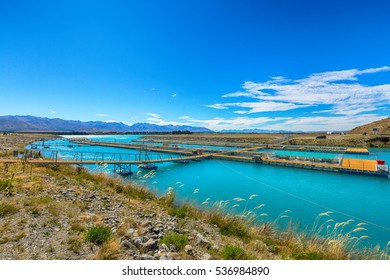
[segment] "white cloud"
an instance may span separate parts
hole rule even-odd
[[[386,84],[370,86],[362,84],[358,82],[358,76],[368,74],[390,71],[389,65],[383,67],[360,70],[355,69],[338,71],[332,71],[312,74],[306,78],[294,80],[289,80],[283,77],[274,77],[270,80],[262,83],[248,81],[243,84],[244,91],[240,91],[226,94],[221,97],[227,98],[246,97],[255,100],[252,102],[218,103],[205,106],[217,109],[227,109],[233,107],[240,107],[248,109],[246,110],[236,110],[235,113],[240,114],[250,114],[262,112],[283,111],[312,106],[315,113],[328,113],[336,115],[345,115],[352,116],[360,114],[364,112],[372,112],[383,106],[390,104],[390,84]],[[319,110],[315,107],[320,105],[324,105],[331,108],[327,110]]]
[[[98,113],[93,115],[96,117],[106,117],[109,115],[102,113]]]
[[[322,116],[308,117],[254,117],[246,117],[246,116],[231,118],[220,118],[218,117],[210,119],[197,119],[186,116],[179,117],[186,122],[167,121],[160,118],[147,117],[147,122],[160,125],[183,125],[200,126],[208,128],[215,131],[226,130],[258,129],[273,130],[302,131],[346,131],[360,125],[383,119],[383,117],[373,114],[365,114],[352,117],[346,116],[332,116],[326,117]]]
[[[268,123],[276,122],[291,119],[289,118],[275,118],[261,117],[255,118],[243,117],[239,117],[228,119],[224,118],[202,119],[198,119],[192,118],[188,116],[184,116],[179,118],[187,121],[184,123],[178,123],[181,125],[186,125],[199,126],[206,127],[212,130],[236,129],[251,128],[257,128],[261,125]],[[175,122],[167,122],[160,119],[158,124],[172,124]]]
[[[225,104],[230,107],[237,107],[248,108],[251,110],[245,110],[235,111],[235,113],[242,114],[247,114],[263,112],[276,111],[285,111],[302,107],[306,107],[308,105],[298,105],[291,103],[274,102],[270,102],[266,101],[268,102],[252,102],[230,103]]]
[[[175,93],[171,95],[173,96],[171,97],[176,97],[177,94]]]
[[[364,114],[351,118],[347,116],[319,117],[321,116],[313,117],[303,117],[293,118],[276,124],[268,125],[261,127],[264,129],[285,130],[300,131],[346,131],[358,126],[382,119],[383,117],[373,114]]]
[[[148,115],[152,117],[153,118],[160,118],[160,115],[159,114],[151,113],[145,113]]]
[[[145,120],[150,123],[160,125],[189,125],[187,124],[189,123],[185,122],[167,121],[163,120],[160,115],[153,113],[145,113],[150,116]]]
[[[214,104],[210,105],[206,105],[204,106],[212,108],[217,109],[228,109],[228,106],[225,104]]]
[[[50,112],[53,114],[57,113],[53,110]]]
[[[226,94],[221,97],[226,98],[242,98],[235,102],[219,103],[204,105],[211,108],[220,110],[232,109],[235,114],[242,115],[231,118],[223,118],[219,117],[208,119],[198,119],[187,116],[178,117],[180,121],[166,121],[159,115],[155,113],[148,113],[147,122],[162,125],[172,124],[177,125],[184,125],[203,126],[213,130],[252,129],[256,128],[272,130],[313,131],[335,131],[349,130],[357,126],[372,122],[384,118],[376,112],[382,109],[389,109],[390,101],[390,84],[368,85],[359,82],[359,76],[373,74],[390,70],[389,65],[384,67],[364,69],[362,70],[354,69],[338,71],[331,71],[311,74],[306,78],[291,80],[281,76],[277,77],[272,77],[266,82],[260,82],[247,81],[242,86],[243,90]],[[299,108],[305,108],[306,115],[282,118],[265,116],[248,117],[252,114],[277,111],[287,111]]]
[[[123,121],[115,120],[105,120],[101,122],[110,123],[119,123]]]
[[[267,123],[283,120],[286,120],[290,118],[277,118],[259,117],[255,118],[243,117],[238,117],[229,119],[221,118],[215,118],[207,120],[198,120],[192,119],[193,124],[196,125],[204,126],[210,129],[215,130],[238,130],[246,128],[257,128],[261,127]]]

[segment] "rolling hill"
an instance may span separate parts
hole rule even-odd
[[[372,130],[375,128],[377,129],[377,134],[390,134],[390,117],[384,119],[370,123],[365,125],[359,126],[348,132],[351,134],[361,134],[363,133],[372,134],[376,132]]]

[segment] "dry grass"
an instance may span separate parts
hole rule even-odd
[[[95,259],[102,260],[116,260],[120,259],[122,255],[121,250],[121,248],[119,240],[115,239],[114,239],[102,245],[102,246],[97,253]]]
[[[12,204],[10,204],[6,202],[0,202],[0,217],[4,217],[8,215],[11,215],[18,212],[20,208]]]

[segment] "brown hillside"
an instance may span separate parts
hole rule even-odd
[[[364,125],[357,127],[351,130],[349,133],[353,134],[362,133],[373,134],[376,132],[373,132],[373,128],[378,128],[378,130],[377,134],[390,134],[390,117],[377,121]]]

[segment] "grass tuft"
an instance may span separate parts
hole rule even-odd
[[[214,224],[218,226],[221,234],[227,236],[235,236],[247,242],[251,239],[249,228],[245,220],[240,220],[234,217],[225,215],[217,212],[211,212],[208,218],[208,221],[212,224]]]
[[[101,226],[94,226],[96,227],[89,228],[86,235],[86,240],[93,243],[97,245],[100,245],[108,241],[110,238],[112,234],[112,232],[110,228],[109,227]]]
[[[2,191],[6,189],[10,186],[10,180],[8,179],[0,179],[0,191]]]
[[[120,245],[118,241],[117,241],[114,240],[104,244],[103,245],[98,252],[96,256],[96,259],[101,260],[119,260],[122,254],[121,253]]]
[[[229,245],[225,247],[224,248],[222,255],[223,259],[228,260],[246,260],[253,259],[252,257],[247,254],[245,250],[241,248],[236,246]]]
[[[6,203],[0,202],[0,217],[4,217],[4,216],[13,214],[18,212],[19,208],[14,205]]]
[[[181,205],[183,206],[176,207],[172,207],[168,209],[168,214],[172,216],[175,216],[179,218],[191,217],[196,218],[196,214],[194,211],[193,207],[192,207],[189,205]]]
[[[164,237],[160,242],[160,244],[165,244],[169,246],[170,244],[174,244],[180,250],[182,250],[188,242],[188,239],[186,235],[180,234],[173,232],[169,232],[168,234],[164,236]]]

